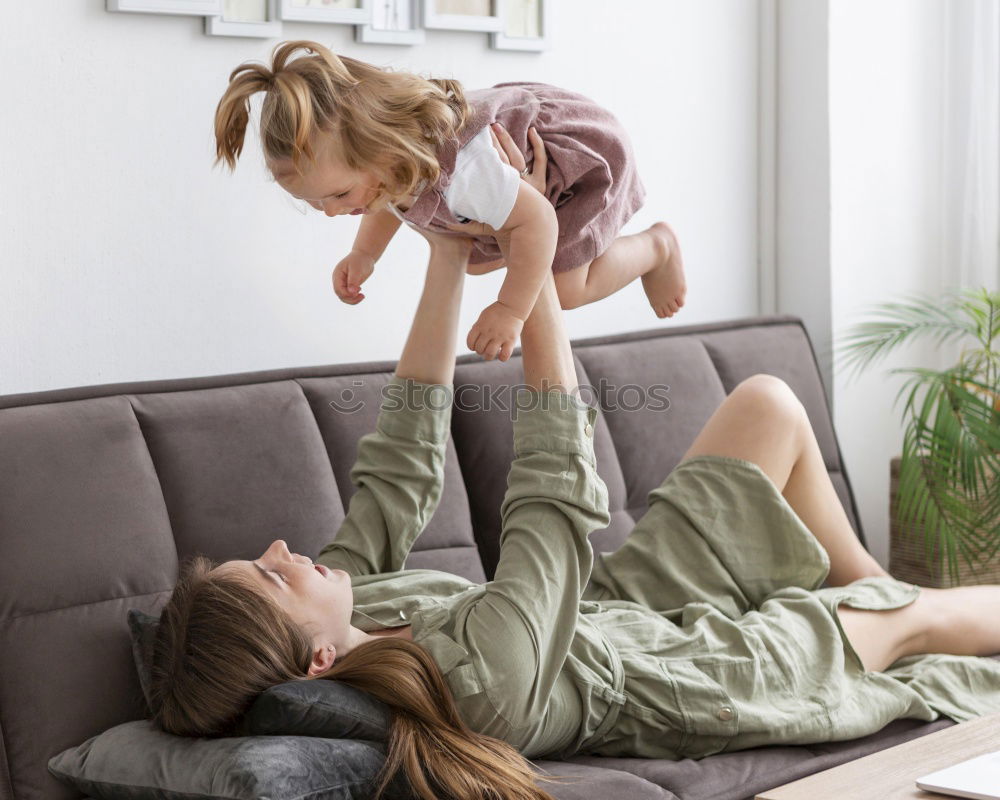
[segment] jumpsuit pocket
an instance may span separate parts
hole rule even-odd
[[[722,751],[739,732],[740,708],[733,696],[742,694],[744,685],[753,681],[758,666],[753,658],[714,656],[664,662],[663,667],[664,673],[673,687],[685,735],[681,745],[681,757],[702,758]]]

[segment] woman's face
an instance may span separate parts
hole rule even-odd
[[[312,636],[314,649],[325,650],[332,643],[336,652],[344,649],[349,640],[350,622],[353,609],[353,593],[349,573],[338,569],[330,570],[314,563],[307,557],[290,553],[284,540],[277,539],[254,561],[232,560],[219,565],[215,571],[238,570],[260,586],[301,626]]]
[[[358,171],[350,169],[334,154],[332,146],[327,143],[315,146],[316,160],[306,167],[306,173],[300,176],[295,170],[291,159],[267,160],[266,164],[278,184],[294,198],[304,201],[314,208],[330,216],[370,213],[381,192],[381,184],[377,175],[369,171]]]

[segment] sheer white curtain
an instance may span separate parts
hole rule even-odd
[[[947,287],[985,287],[996,291],[1000,285],[1000,4],[995,0],[947,0],[943,6],[945,40],[944,57],[943,176],[944,222],[943,231],[943,284]]]

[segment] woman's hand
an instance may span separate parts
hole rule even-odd
[[[534,127],[528,129],[528,139],[531,146],[534,159],[531,172],[525,173],[526,160],[505,128],[499,123],[492,123],[489,129],[493,144],[503,162],[512,166],[520,172],[523,179],[541,194],[545,194],[547,171],[547,157],[542,139]]]
[[[544,195],[547,173],[547,157],[544,144],[540,136],[533,127],[528,130],[529,141],[532,145],[533,165],[530,172],[525,173],[525,158],[505,128],[499,123],[492,123],[489,129],[493,145],[503,163],[511,165],[521,173],[521,179]],[[492,236],[495,240],[504,256],[491,262],[483,262],[468,266],[468,274],[483,274],[504,266],[508,261],[510,233],[498,231],[480,221],[447,226],[452,230],[476,236]]]

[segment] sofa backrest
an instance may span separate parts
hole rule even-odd
[[[374,427],[380,392],[395,367],[394,361],[291,369],[189,379],[97,386],[0,397],[0,800],[53,800],[78,796],[48,775],[49,757],[119,723],[144,717],[145,709],[131,655],[125,612],[132,606],[156,615],[170,596],[181,561],[199,552],[218,561],[255,558],[276,538],[285,538],[291,550],[314,558],[336,532],[353,489],[349,479],[359,437]],[[761,371],[783,377],[806,406],[833,481],[859,536],[857,517],[811,345],[800,321],[791,317],[762,317],[711,325],[677,327],[576,341],[573,348],[584,396],[602,406],[595,441],[599,470],[610,491],[611,526],[591,536],[595,550],[611,551],[620,545],[646,506],[646,494],[664,479],[725,395],[744,378]],[[439,568],[482,582],[497,564],[500,503],[512,454],[510,388],[521,383],[520,358],[488,363],[473,356],[460,358],[455,379],[458,388],[442,503],[408,559],[407,568]]]

